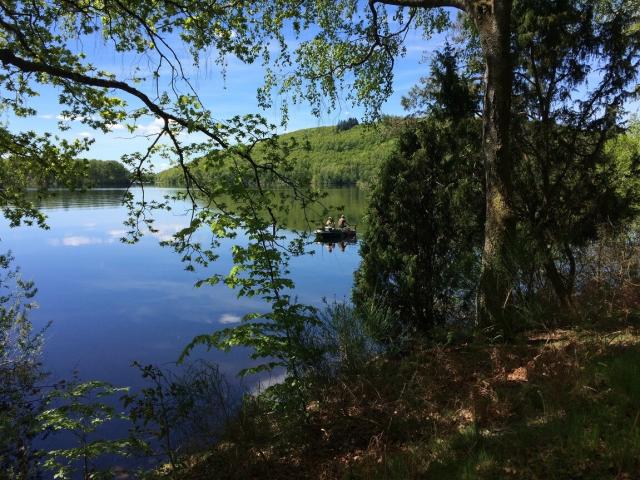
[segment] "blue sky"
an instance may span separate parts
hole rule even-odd
[[[260,63],[248,65],[229,57],[225,76],[219,67],[211,59],[202,69],[186,68],[189,79],[206,107],[213,112],[215,118],[224,119],[249,113],[259,113],[278,126],[281,120],[281,113],[278,105],[278,99],[274,97],[274,107],[266,111],[259,109],[256,94],[258,88],[262,85],[264,72]],[[118,159],[124,154],[145,149],[150,140],[143,135],[158,131],[158,121],[151,117],[138,121],[138,129],[132,134],[118,124],[107,134],[93,130],[77,121],[68,121],[69,130],[60,132],[58,128],[62,110],[57,101],[58,92],[51,87],[39,88],[39,96],[33,102],[39,114],[34,118],[17,118],[6,113],[0,117],[0,121],[8,122],[15,131],[34,130],[39,133],[48,132],[57,133],[63,138],[92,138],[93,143],[86,157],[101,159]],[[411,31],[406,40],[407,56],[397,59],[394,71],[394,92],[384,106],[384,112],[390,114],[404,114],[400,104],[400,98],[428,72],[428,59],[434,50],[442,46],[447,38],[447,34],[439,34],[425,41],[420,32]],[[143,73],[148,67],[145,58],[129,55],[123,56],[104,47],[98,38],[89,41],[85,40],[77,47],[87,54],[89,61],[100,68],[114,73],[120,78],[130,77],[133,68],[139,67]],[[364,110],[343,99],[333,112],[325,112],[319,117],[313,116],[307,104],[290,105],[289,120],[286,128],[279,127],[279,133],[306,128],[336,124],[339,120],[354,116],[360,118]],[[155,168],[160,169],[168,167],[168,160],[155,159]],[[187,53],[178,51],[180,57],[187,58]]]
[[[264,72],[259,62],[250,66],[232,58],[228,59],[226,74],[222,75],[220,68],[212,59],[213,53],[200,69],[191,68],[184,62],[190,81],[201,98],[206,108],[212,111],[214,117],[223,120],[239,114],[259,113],[278,126],[282,117],[276,97],[273,109],[262,111],[257,107],[256,90],[262,85]],[[411,30],[406,39],[407,54],[397,59],[394,70],[394,90],[383,109],[386,114],[404,114],[399,101],[420,78],[428,73],[429,59],[433,52],[443,46],[451,31],[435,35],[429,39],[424,39],[421,32]],[[86,157],[101,159],[118,159],[124,154],[144,150],[150,141],[145,135],[152,134],[160,129],[156,119],[149,117],[138,121],[136,133],[131,134],[119,124],[108,134],[94,131],[77,121],[69,122],[70,129],[58,134],[64,138],[92,138],[93,143]],[[130,77],[132,70],[138,67],[141,72],[149,71],[149,62],[144,56],[122,55],[106,47],[98,37],[81,40],[75,48],[84,52],[92,63],[100,68],[114,73],[121,79]],[[39,133],[56,132],[61,110],[57,100],[58,92],[51,88],[40,89],[40,95],[34,102],[38,111],[37,117],[24,119],[0,113],[0,121],[8,122],[13,130],[34,130]],[[307,104],[291,105],[288,125],[277,133],[313,127],[336,124],[339,120],[351,117],[362,117],[363,110],[343,99],[333,112],[323,112],[320,117],[313,116]],[[156,169],[163,169],[169,166],[167,159],[154,159]],[[177,44],[173,46],[180,58],[188,58],[188,53]],[[630,109],[632,114],[637,114],[639,110],[637,102]]]

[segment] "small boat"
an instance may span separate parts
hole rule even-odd
[[[317,242],[326,243],[332,242],[349,241],[355,241],[356,235],[356,230],[352,229],[348,227],[344,228],[336,228],[326,227],[321,229],[317,229],[315,232]]]

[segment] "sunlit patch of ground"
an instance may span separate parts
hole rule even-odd
[[[492,346],[470,344],[420,350],[403,359],[378,358],[364,365],[359,372],[342,375],[314,388],[305,421],[286,419],[253,404],[229,431],[226,439],[210,452],[202,453],[184,478],[211,478],[428,479],[640,479],[640,331],[631,327],[613,331],[557,330],[532,334],[517,344]]]

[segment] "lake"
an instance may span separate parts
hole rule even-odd
[[[169,248],[160,246],[158,241],[168,238],[186,224],[187,204],[175,203],[171,212],[158,212],[156,223],[157,232],[132,245],[121,243],[127,210],[121,205],[123,190],[95,190],[84,193],[57,192],[56,197],[44,201],[42,208],[48,217],[49,231],[32,227],[8,228],[6,221],[2,220],[1,251],[11,250],[24,279],[34,280],[39,290],[35,300],[40,307],[30,315],[37,329],[51,322],[46,334],[43,363],[54,379],[69,378],[75,373],[82,379],[98,379],[122,386],[140,387],[142,381],[138,371],[130,366],[134,360],[144,364],[169,365],[177,359],[183,348],[195,335],[211,332],[237,323],[244,314],[264,307],[259,300],[238,299],[233,291],[223,285],[195,288],[194,284],[205,272],[186,272],[179,256]],[[358,245],[348,245],[343,249],[313,244],[309,247],[315,254],[292,259],[291,276],[296,284],[295,294],[301,302],[321,306],[324,300],[344,300],[349,298],[354,272],[359,263]],[[358,223],[366,206],[365,193],[354,188],[328,189],[327,205],[344,205],[349,220]],[[222,371],[233,377],[239,369],[252,365],[247,351],[238,349],[229,353],[199,349],[193,355],[218,363]],[[231,265],[230,256],[231,241],[224,241],[220,249],[220,259],[210,267],[213,272],[227,273]],[[162,199],[172,189],[146,188],[146,199]]]

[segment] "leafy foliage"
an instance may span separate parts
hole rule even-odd
[[[0,143],[6,153],[0,159],[0,208],[12,227],[22,224],[31,225],[35,223],[41,227],[46,227],[45,216],[37,209],[36,200],[45,196],[50,186],[62,186],[71,189],[80,187],[87,167],[74,159],[86,148],[86,143],[78,141],[72,142],[56,139],[51,134],[38,135],[34,132],[26,132],[19,134],[13,134],[7,129],[0,126]],[[35,196],[26,197],[27,188],[35,188]]]
[[[419,84],[412,87],[407,96],[402,98],[402,106],[414,116],[419,117],[433,115],[439,118],[461,119],[478,112],[480,104],[480,89],[477,82],[473,83],[471,77],[475,72],[467,65],[461,65],[459,58],[464,52],[455,49],[448,41],[441,51],[436,51],[431,66],[430,76],[422,77]],[[465,71],[461,74],[461,70],[466,67]]]
[[[31,473],[36,471],[37,452],[31,441],[40,433],[40,424],[35,420],[40,408],[39,395],[39,384],[46,376],[40,362],[40,354],[43,340],[42,333],[34,333],[27,314],[34,306],[32,300],[36,293],[35,284],[23,280],[20,276],[19,271],[10,265],[14,258],[9,254],[0,255],[0,421],[0,470],[11,478],[26,477]]]
[[[284,43],[281,20],[298,9],[272,14],[272,8],[282,9],[283,4],[241,3],[229,8],[196,0],[181,3],[129,3],[115,2],[15,3],[3,9],[0,27],[3,38],[0,47],[2,97],[2,107],[11,115],[26,117],[38,114],[32,104],[40,89],[53,87],[59,94],[63,130],[72,120],[106,133],[118,126],[135,132],[137,122],[150,117],[159,121],[159,130],[150,137],[148,149],[123,156],[122,162],[132,170],[132,180],[142,184],[151,170],[151,159],[161,155],[179,164],[187,191],[176,196],[192,201],[192,221],[168,243],[184,258],[187,270],[207,265],[218,257],[215,251],[221,239],[235,239],[243,232],[233,249],[234,266],[226,275],[218,273],[202,280],[200,286],[223,281],[242,296],[259,296],[271,306],[271,311],[255,313],[242,326],[199,338],[194,342],[227,348],[241,344],[254,348],[254,356],[266,359],[255,371],[283,365],[295,375],[306,354],[296,339],[307,323],[316,321],[312,310],[294,301],[289,294],[293,284],[287,275],[287,259],[304,252],[304,238],[287,238],[286,225],[275,216],[277,211],[286,212],[291,202],[299,202],[306,208],[320,196],[301,188],[288,178],[291,166],[288,156],[293,147],[287,142],[278,142],[272,125],[259,115],[237,115],[225,121],[215,118],[195,92],[171,43],[179,37],[190,55],[189,62],[198,67],[203,49],[214,47],[221,65],[228,54],[248,63],[270,55],[268,46],[274,37]],[[82,40],[100,38],[121,54],[145,55],[150,60],[151,82],[144,82],[147,72],[135,71],[119,75],[101,70],[87,59]],[[134,243],[146,231],[154,231],[153,209],[169,207],[167,202],[136,201],[131,194],[125,199],[129,211],[127,239]],[[36,167],[43,140],[28,133],[16,134],[6,131],[5,145],[22,144],[22,156],[31,160],[23,170]],[[86,141],[79,144],[44,145],[55,153],[44,164],[79,167],[74,158],[90,144]],[[38,212],[19,207],[26,197],[24,181],[8,192],[14,196],[1,199],[6,215],[13,215],[14,223]],[[190,170],[191,161],[205,157],[205,172],[217,181],[205,184]],[[206,244],[191,241],[194,231],[205,227],[212,235]],[[58,181],[71,181],[72,176],[63,170],[57,172]],[[288,190],[268,188],[266,184],[290,186]],[[253,154],[258,145],[262,148],[260,158]]]
[[[364,185],[372,183],[382,158],[391,153],[395,140],[386,125],[378,124],[373,127],[354,126],[350,129],[337,132],[331,127],[321,127],[303,130],[281,135],[279,141],[283,143],[291,142],[292,146],[288,154],[291,168],[287,173],[288,178],[300,185],[326,186],[333,185]],[[177,166],[157,173],[155,177],[156,184],[162,186],[185,186],[185,179],[180,167]],[[207,167],[209,161],[205,158],[198,158],[190,166],[192,174],[203,184],[210,184],[220,180],[212,177],[212,173]],[[262,158],[264,149],[258,146],[255,151],[256,158]],[[266,176],[263,181],[283,185],[276,179]]]
[[[472,116],[473,110],[462,111],[459,107],[476,104],[466,79],[458,74],[453,50],[449,48],[434,58],[432,69],[437,75],[427,92],[440,92],[442,88],[451,89],[452,81],[458,84],[459,97],[442,97],[447,102],[438,103],[427,118],[408,123],[400,137],[398,150],[383,164],[378,182],[373,191],[369,211],[369,226],[361,249],[363,260],[356,276],[355,302],[361,308],[373,301],[389,311],[398,320],[394,330],[385,334],[393,336],[404,326],[426,332],[436,325],[472,316],[473,293],[477,279],[482,226],[482,196],[480,160],[477,148],[480,142],[480,125]],[[437,83],[446,78],[448,83]]]
[[[515,46],[517,63],[514,93],[514,153],[519,161],[514,180],[515,206],[521,223],[523,276],[528,279],[536,278],[539,267],[544,269],[546,280],[562,303],[570,305],[575,283],[577,250],[596,239],[599,226],[606,223],[614,227],[627,223],[637,214],[639,151],[625,159],[615,157],[608,146],[619,134],[625,115],[625,104],[632,94],[629,87],[637,76],[639,41],[625,36],[628,16],[623,4],[564,1],[558,2],[523,1],[516,4]],[[593,82],[594,72],[590,61],[596,54],[598,59],[598,81]],[[520,286],[527,285],[530,293],[536,288],[526,279]]]
[[[131,173],[119,162],[111,160],[112,161],[88,160],[88,174],[85,183],[89,187],[128,187],[131,183]]]
[[[518,223],[517,239],[505,264],[514,270],[508,274],[517,280],[504,301],[505,305],[528,304],[551,290],[564,306],[570,306],[576,280],[576,255],[597,237],[600,225],[620,226],[638,215],[638,152],[629,134],[620,137],[625,102],[634,95],[628,88],[637,77],[638,41],[625,39],[627,21],[624,5],[603,4],[596,8],[591,2],[555,2],[545,7],[543,2],[521,1],[514,6],[515,94],[513,102],[514,143],[512,147],[515,163],[511,204]],[[373,298],[397,313],[400,325],[415,322],[431,327],[435,307],[453,299],[467,298],[464,310],[470,313],[470,300],[475,281],[473,262],[479,259],[479,237],[464,245],[446,247],[446,239],[467,231],[464,226],[482,229],[480,169],[465,169],[465,145],[480,150],[479,130],[465,129],[461,120],[478,111],[480,85],[471,81],[481,60],[473,25],[464,24],[468,32],[464,37],[466,72],[461,79],[456,51],[448,44],[436,57],[431,76],[413,89],[403,103],[421,118],[419,127],[401,133],[399,152],[382,169],[380,183],[374,191],[370,215],[373,220],[363,248],[364,261],[357,277],[356,302],[361,304]],[[464,184],[455,175],[467,175],[477,199],[468,196],[453,209],[447,196]],[[601,76],[593,87],[591,66],[583,60],[599,54]],[[517,307],[498,328],[508,335],[517,323]],[[447,275],[446,261],[455,266],[452,271],[468,278],[463,286]],[[444,287],[452,287],[434,302],[430,293]],[[469,252],[468,263],[455,264],[460,252]],[[446,170],[446,157],[451,154],[458,163]],[[445,264],[431,263],[437,258],[445,259]],[[446,121],[447,117],[455,122],[452,128]],[[480,157],[469,160],[478,166]],[[468,206],[477,209],[469,215]],[[579,34],[566,35],[567,29]],[[445,247],[438,252],[438,242]]]
[[[130,449],[130,443],[128,439],[114,440],[104,439],[101,428],[104,424],[127,418],[104,400],[128,389],[116,388],[106,382],[94,381],[83,382],[75,381],[65,384],[60,388],[53,390],[48,396],[49,408],[45,409],[38,415],[37,420],[43,430],[48,433],[57,434],[65,432],[70,433],[74,439],[75,445],[67,448],[59,448],[46,451],[42,466],[53,473],[54,478],[65,479],[74,478],[74,474],[81,473],[83,480],[114,477],[111,468],[100,469],[94,463],[97,459],[106,455],[126,455]]]
[[[304,237],[291,238],[278,212],[297,200],[307,207],[319,196],[300,187],[292,178],[316,183],[351,182],[369,175],[339,162],[312,177],[304,160],[308,147],[293,140],[281,142],[271,133],[276,128],[258,115],[246,115],[220,121],[205,107],[191,85],[172,43],[179,36],[197,67],[203,51],[213,48],[221,65],[229,54],[248,64],[261,59],[267,67],[266,86],[258,93],[262,107],[271,104],[271,93],[293,92],[294,100],[306,99],[316,113],[339,102],[342,85],[354,80],[347,99],[366,104],[368,114],[375,117],[392,90],[394,60],[404,53],[403,41],[412,25],[428,33],[448,25],[448,14],[434,9],[388,7],[375,2],[239,2],[226,6],[195,0],[183,2],[13,2],[2,9],[0,53],[3,113],[23,117],[35,116],[33,101],[41,88],[56,88],[62,107],[63,129],[74,120],[107,133],[115,124],[135,131],[137,122],[152,116],[162,125],[147,149],[122,158],[140,184],[151,171],[149,160],[159,155],[174,161],[187,192],[176,196],[192,200],[193,216],[190,224],[166,244],[176,249],[190,270],[210,265],[223,238],[234,240],[232,270],[203,278],[199,286],[224,282],[241,296],[260,297],[269,307],[246,316],[241,326],[194,338],[183,356],[199,346],[220,348],[249,347],[260,362],[246,374],[282,367],[289,374],[285,382],[271,390],[276,401],[304,412],[307,404],[301,395],[277,396],[282,392],[304,392],[305,374],[321,353],[310,347],[307,334],[321,323],[316,311],[297,302],[286,265],[291,256],[304,253]],[[579,245],[592,234],[594,225],[618,199],[601,168],[611,173],[602,153],[607,140],[611,139],[637,75],[637,16],[624,15],[632,1],[598,2],[596,11],[586,2],[553,4],[566,10],[544,17],[549,2],[533,0],[518,3],[516,28],[502,32],[514,42],[516,73],[526,79],[516,85],[525,101],[515,103],[521,140],[517,154],[524,160],[516,182],[533,200],[521,199],[520,212],[533,218],[520,232],[554,265],[566,244]],[[447,320],[453,298],[466,310],[479,258],[477,234],[482,208],[472,208],[480,194],[477,152],[479,123],[467,115],[474,103],[474,90],[461,81],[426,93],[436,99],[427,108],[431,117],[404,134],[395,161],[387,163],[372,210],[378,222],[363,249],[370,256],[361,273],[361,299],[378,300],[406,325],[424,330]],[[2,159],[0,202],[12,225],[35,222],[44,226],[44,218],[25,197],[26,186],[32,181],[43,196],[51,185],[77,186],[83,165],[73,161],[90,145],[3,128],[0,136],[6,153]],[[111,392],[106,384],[75,385],[53,397],[65,403],[62,410],[48,409],[44,418],[52,429],[74,428],[80,445],[50,460],[66,476],[71,461],[88,459],[119,445],[91,443],[92,423],[100,424],[117,415],[112,409],[77,403],[73,398]],[[149,83],[144,71],[119,76],[99,69],[87,59],[83,40],[100,36],[122,54],[145,56],[152,65]],[[562,166],[550,176],[536,171],[546,168],[549,159],[535,150],[561,148],[569,179],[565,191],[529,188],[565,170]],[[136,241],[145,230],[155,230],[151,210],[169,206],[165,203],[136,202],[129,196],[129,240]],[[588,61],[600,55],[607,63],[591,97],[576,99],[570,96],[588,81]],[[586,185],[591,198],[604,190],[606,201],[562,206],[564,198]],[[538,130],[535,95],[558,109],[559,116]],[[162,388],[149,390],[141,408],[154,407],[165,398]],[[455,60],[442,61],[440,83],[451,79]],[[195,242],[193,234],[201,228],[211,232],[208,243]],[[585,184],[578,158],[586,157],[589,176]],[[531,89],[531,73],[541,67],[538,88]],[[572,34],[553,41],[564,28]],[[358,131],[354,128],[340,134],[344,139]],[[598,14],[598,29],[588,25]],[[150,369],[150,377],[156,382],[161,376]],[[539,31],[545,39],[538,53]],[[492,179],[495,170],[487,169],[485,178]],[[452,102],[439,111],[441,99]],[[293,162],[300,151],[303,161]],[[632,170],[620,174],[630,179]],[[161,429],[161,439],[170,435]]]

